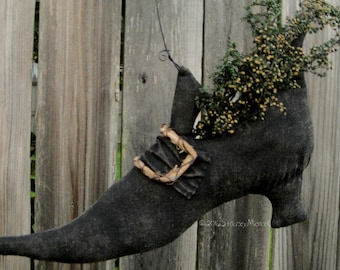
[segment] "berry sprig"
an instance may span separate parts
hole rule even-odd
[[[246,120],[264,120],[268,107],[275,107],[285,114],[286,110],[285,105],[278,99],[277,92],[300,88],[296,78],[300,72],[309,71],[320,76],[325,76],[327,70],[332,67],[327,55],[336,50],[340,43],[340,9],[320,0],[306,0],[301,3],[301,8],[293,18],[287,18],[285,26],[281,24],[281,5],[274,0],[256,0],[246,7],[247,14],[245,18],[252,29],[254,48],[251,54],[243,55],[237,49],[235,43],[229,40],[225,55],[217,69],[212,75],[214,86],[212,95],[203,95],[195,100],[201,112],[201,118],[196,127],[195,132],[203,138],[219,136],[229,133],[233,134],[238,124]],[[313,46],[307,55],[301,47],[296,45],[295,41],[305,37],[307,33],[315,33],[324,29],[329,26],[334,32],[334,36],[322,44]],[[260,7],[264,12],[253,13],[253,7]]]

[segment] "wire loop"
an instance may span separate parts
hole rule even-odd
[[[160,51],[159,56],[160,61],[165,61],[168,59],[173,63],[177,70],[181,69],[180,68],[180,64],[179,66],[173,59],[167,46],[166,42],[162,25],[160,15],[160,13],[157,0],[155,0],[156,9],[157,13],[157,17],[159,24],[161,35],[163,41],[164,47],[164,49]]]

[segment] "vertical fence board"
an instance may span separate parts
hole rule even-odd
[[[39,55],[40,60],[38,90],[37,131],[37,170],[36,193],[36,227],[38,231],[65,224],[79,215],[95,201],[99,195],[113,183],[116,171],[115,164],[115,157],[117,148],[118,134],[120,120],[118,114],[119,103],[116,95],[119,88],[121,0],[61,1],[46,0],[41,2],[40,46]],[[53,263],[36,262],[36,269],[114,269],[112,262],[89,265],[73,265]]]
[[[159,61],[159,51],[163,49],[163,45],[157,18],[155,2],[158,2],[167,43],[175,60],[181,65],[188,66],[199,81],[201,77],[201,69],[203,30],[203,1],[193,0],[182,1],[176,0],[172,1],[126,1],[124,74],[123,107],[123,174],[131,169],[133,157],[144,152],[155,140],[159,133],[161,123],[169,123],[172,100],[176,83],[177,71],[171,63]],[[188,270],[195,269],[196,257],[197,224],[195,224],[183,235],[172,243],[162,248],[153,251],[126,257],[120,259],[121,270],[133,269],[140,270],[145,269],[150,270],[157,269],[184,269]],[[146,194],[147,197],[153,194]]]
[[[271,208],[269,201],[265,197],[252,195],[230,202],[219,207],[211,211],[202,218],[199,223],[198,257],[198,269],[202,270],[211,269],[268,269],[269,263],[269,239],[270,231],[269,227]],[[235,1],[231,0],[225,1],[212,0],[214,1],[206,1],[205,6],[204,67],[204,85],[211,85],[211,81],[208,76],[214,71],[216,66],[223,57],[226,49],[228,35],[235,42],[241,51],[246,52],[251,48],[252,44],[251,34],[249,26],[241,19],[245,14],[244,7],[252,1],[247,0]]]
[[[0,19],[1,23],[0,34],[0,53],[1,57],[0,74],[0,182],[0,235],[13,235],[26,234],[30,233],[30,164],[29,160],[30,134],[30,103],[32,83],[32,79],[31,75],[32,65],[34,7],[35,1],[20,0],[15,2],[10,0],[2,0],[0,4]],[[6,257],[0,256],[0,269],[30,269],[30,260],[26,258],[10,257]]]
[[[306,222],[277,230],[274,235],[273,269],[277,270],[284,269],[293,269],[312,270],[323,269],[336,270],[340,269],[339,245],[340,241],[339,221],[340,201],[340,154],[340,94],[339,90],[340,80],[339,74],[340,70],[340,53],[336,52],[330,58],[334,64],[333,70],[329,71],[326,78],[320,78],[311,74],[306,75],[311,113],[314,127],[314,152],[309,167],[305,170],[303,186],[304,203],[309,217]],[[329,32],[325,31],[314,36],[307,37],[305,44],[306,49],[331,37]],[[287,0],[284,3],[284,15],[293,15],[299,5]],[[331,4],[338,5],[338,0],[326,0]]]

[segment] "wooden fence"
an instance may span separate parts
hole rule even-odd
[[[100,194],[117,180],[117,152],[122,153],[122,170],[124,175],[132,166],[131,158],[141,153],[155,141],[161,123],[169,122],[171,105],[176,81],[176,70],[170,62],[159,62],[159,52],[163,47],[157,19],[155,1],[107,0],[45,0],[40,3],[39,65],[36,121],[37,148],[35,218],[37,231],[65,224],[80,214],[94,202]],[[315,133],[315,148],[313,157],[304,177],[303,193],[305,206],[309,216],[308,221],[285,228],[272,230],[267,226],[231,226],[237,222],[269,222],[271,214],[271,206],[267,199],[260,196],[248,196],[221,206],[204,216],[177,240],[163,248],[137,255],[120,258],[120,270],[176,269],[181,270],[252,269],[340,270],[340,233],[339,229],[340,155],[340,75],[340,53],[332,56],[334,68],[325,79],[308,76],[309,97]],[[0,64],[0,235],[16,235],[30,232],[30,126],[32,54],[35,0],[1,0],[0,5]],[[231,36],[245,52],[251,47],[249,28],[240,19],[249,0],[158,0],[161,17],[169,48],[179,64],[189,67],[198,80],[208,86],[209,76],[226,48],[227,36]],[[0,256],[0,269],[37,269],[66,270],[115,269],[115,261],[84,265],[37,262],[31,265],[30,259]],[[299,1],[283,0],[285,15],[294,14]],[[319,41],[326,33],[307,39],[306,46]],[[225,222],[228,226],[212,226],[210,221]],[[337,0],[327,0],[338,5]]]

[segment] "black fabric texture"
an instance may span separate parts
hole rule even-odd
[[[222,204],[249,194],[261,194],[268,197],[272,204],[273,210],[271,225],[275,227],[281,227],[304,221],[306,217],[301,198],[302,174],[310,159],[313,148],[313,133],[307,98],[307,90],[302,73],[296,78],[302,89],[279,91],[278,98],[287,106],[287,115],[283,115],[275,108],[268,109],[265,120],[244,122],[236,129],[235,134],[219,138],[197,140],[191,132],[194,120],[197,114],[194,97],[200,94],[199,85],[187,68],[181,68],[179,72],[170,126],[189,143],[195,148],[199,156],[192,169],[172,187],[149,179],[138,168],[133,168],[119,181],[113,185],[82,215],[70,223],[59,228],[24,236],[0,237],[0,254],[26,256],[34,259],[72,263],[80,263],[100,261],[155,249],[169,243],[177,238],[205,213]],[[166,171],[183,158],[165,138],[158,138],[156,143],[143,155],[143,160],[155,170]]]

